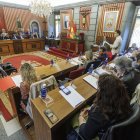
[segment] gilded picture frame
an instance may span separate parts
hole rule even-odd
[[[118,17],[119,11],[106,11],[104,16],[103,31],[104,32],[115,32],[117,24]]]

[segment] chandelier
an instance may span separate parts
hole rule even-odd
[[[30,7],[31,13],[32,13],[41,17],[45,17],[49,16],[52,12],[53,11],[50,3],[46,0],[31,0]]]

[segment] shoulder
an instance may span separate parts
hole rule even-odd
[[[93,120],[101,123],[107,120],[105,116],[102,112],[100,108],[99,110],[99,107],[92,107],[90,111],[89,112],[89,118]]]

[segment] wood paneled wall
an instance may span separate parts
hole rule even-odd
[[[4,13],[3,8],[4,7],[0,6],[0,29],[5,28],[6,28],[4,17]]]
[[[119,13],[117,23],[116,30],[120,30],[121,26],[123,13],[124,9],[125,3],[115,3],[117,4],[113,4],[101,5],[99,11],[98,26],[96,37],[96,43],[99,44],[103,41],[103,36],[106,36],[107,37],[107,41],[110,43],[113,43],[115,39],[114,34],[115,33],[109,32],[103,32],[104,17],[105,11],[119,11]]]
[[[4,14],[5,24],[8,31],[15,31],[17,28],[16,21],[18,16],[21,21],[22,26],[26,32],[27,29],[29,29],[30,23],[33,20],[35,20],[39,22],[40,27],[42,31],[46,30],[47,25],[46,24],[45,22],[44,24],[44,18],[36,16],[37,15],[32,14],[29,10],[16,8],[7,7],[3,7]]]

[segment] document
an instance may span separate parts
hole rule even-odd
[[[75,57],[75,58],[70,59],[78,64],[83,64],[82,60],[79,60],[79,57]]]
[[[106,73],[108,73],[108,74],[110,73],[105,70],[101,68],[97,68],[99,69],[96,69],[93,71],[99,75]]]
[[[71,92],[71,93],[67,95],[62,91],[61,90],[59,91],[61,95],[65,98],[72,107],[75,108],[79,105],[85,100],[72,86],[69,86],[65,88],[68,88]]]
[[[83,79],[96,89],[98,88],[97,81],[98,83],[98,79],[97,79],[91,75],[89,75],[83,78]]]
[[[21,75],[17,75],[12,77],[11,77],[17,87],[20,87],[20,84],[22,81]]]
[[[115,64],[114,63],[110,63],[109,66],[113,68],[115,67]]]

